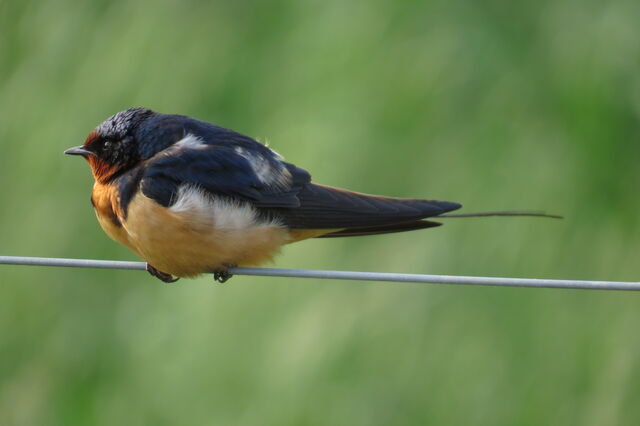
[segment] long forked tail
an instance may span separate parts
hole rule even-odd
[[[480,217],[493,217],[497,216],[508,217],[518,217],[516,216],[525,217],[538,217],[559,219],[563,219],[563,216],[544,213],[545,212],[517,211],[496,211],[494,212],[464,213],[450,214],[443,214],[436,217],[441,218],[457,218]]]
[[[349,228],[317,236],[316,238],[328,238],[358,236],[374,235],[403,232],[434,227],[440,226],[441,223],[428,220],[416,220],[412,221],[387,225],[382,225],[367,227],[357,227]],[[545,218],[562,219],[562,216],[549,214],[538,212],[514,211],[499,211],[497,212],[465,213],[455,214],[443,214],[432,217],[438,219],[480,217],[493,217],[497,216],[506,217],[538,217]]]
[[[320,238],[348,237],[402,232],[441,226],[440,222],[432,221],[442,218],[490,216],[524,216],[557,217],[538,212],[497,212],[450,214],[462,206],[458,203],[443,201],[398,198],[370,195],[312,183],[303,187],[297,195],[301,205],[294,208],[272,208],[270,213],[291,230],[294,240],[298,240],[312,237]]]

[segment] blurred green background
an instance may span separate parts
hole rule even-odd
[[[272,266],[419,273],[636,281],[640,278],[639,254],[640,114],[640,3],[635,0],[543,0],[538,2],[281,0],[268,2],[5,0],[0,2],[0,251],[5,255],[134,259],[134,255],[107,238],[99,228],[88,200],[92,182],[85,162],[61,155],[107,116],[133,105],[194,116],[267,141],[288,160],[312,171],[315,181],[365,192],[460,201],[467,211],[532,208],[565,215],[565,221],[520,218],[450,219],[443,228],[389,236],[336,240],[314,240],[287,247]],[[515,289],[237,277],[221,286],[208,277],[167,286],[141,272],[1,266],[0,271],[0,425],[411,425],[415,424],[532,425],[552,424],[637,425],[640,420],[640,294],[618,292]]]

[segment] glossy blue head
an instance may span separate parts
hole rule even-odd
[[[66,154],[83,156],[89,162],[95,179],[100,182],[107,182],[135,166],[141,161],[151,157],[177,141],[183,136],[183,122],[187,117],[159,114],[145,108],[131,108],[120,112],[108,118],[90,133],[82,146],[72,148],[65,151]]]

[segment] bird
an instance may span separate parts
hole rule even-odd
[[[314,183],[307,171],[285,160],[268,146],[238,132],[183,115],[158,113],[149,109],[139,107],[126,109],[109,117],[89,133],[83,145],[69,148],[63,153],[84,157],[90,166],[94,181],[91,199],[99,224],[108,236],[125,246],[147,262],[146,270],[164,283],[212,272],[215,281],[226,282],[232,275],[229,269],[239,266],[255,266],[272,260],[284,245],[312,238],[330,238],[375,235],[424,229],[440,226],[433,218],[456,216],[449,213],[462,207],[458,202],[388,197],[361,193]],[[545,216],[543,213],[502,213],[462,214],[458,216],[491,215],[524,215]]]

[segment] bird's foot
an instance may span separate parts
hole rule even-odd
[[[153,276],[157,278],[166,283],[171,283],[175,282],[179,280],[179,277],[174,277],[170,274],[165,273],[158,270],[154,267],[151,265],[147,263],[146,268],[147,271]]]
[[[233,276],[229,271],[229,268],[233,268],[237,265],[229,264],[223,264],[222,268],[217,268],[219,269],[214,270],[213,274],[214,280],[220,283],[224,283],[228,280]]]

